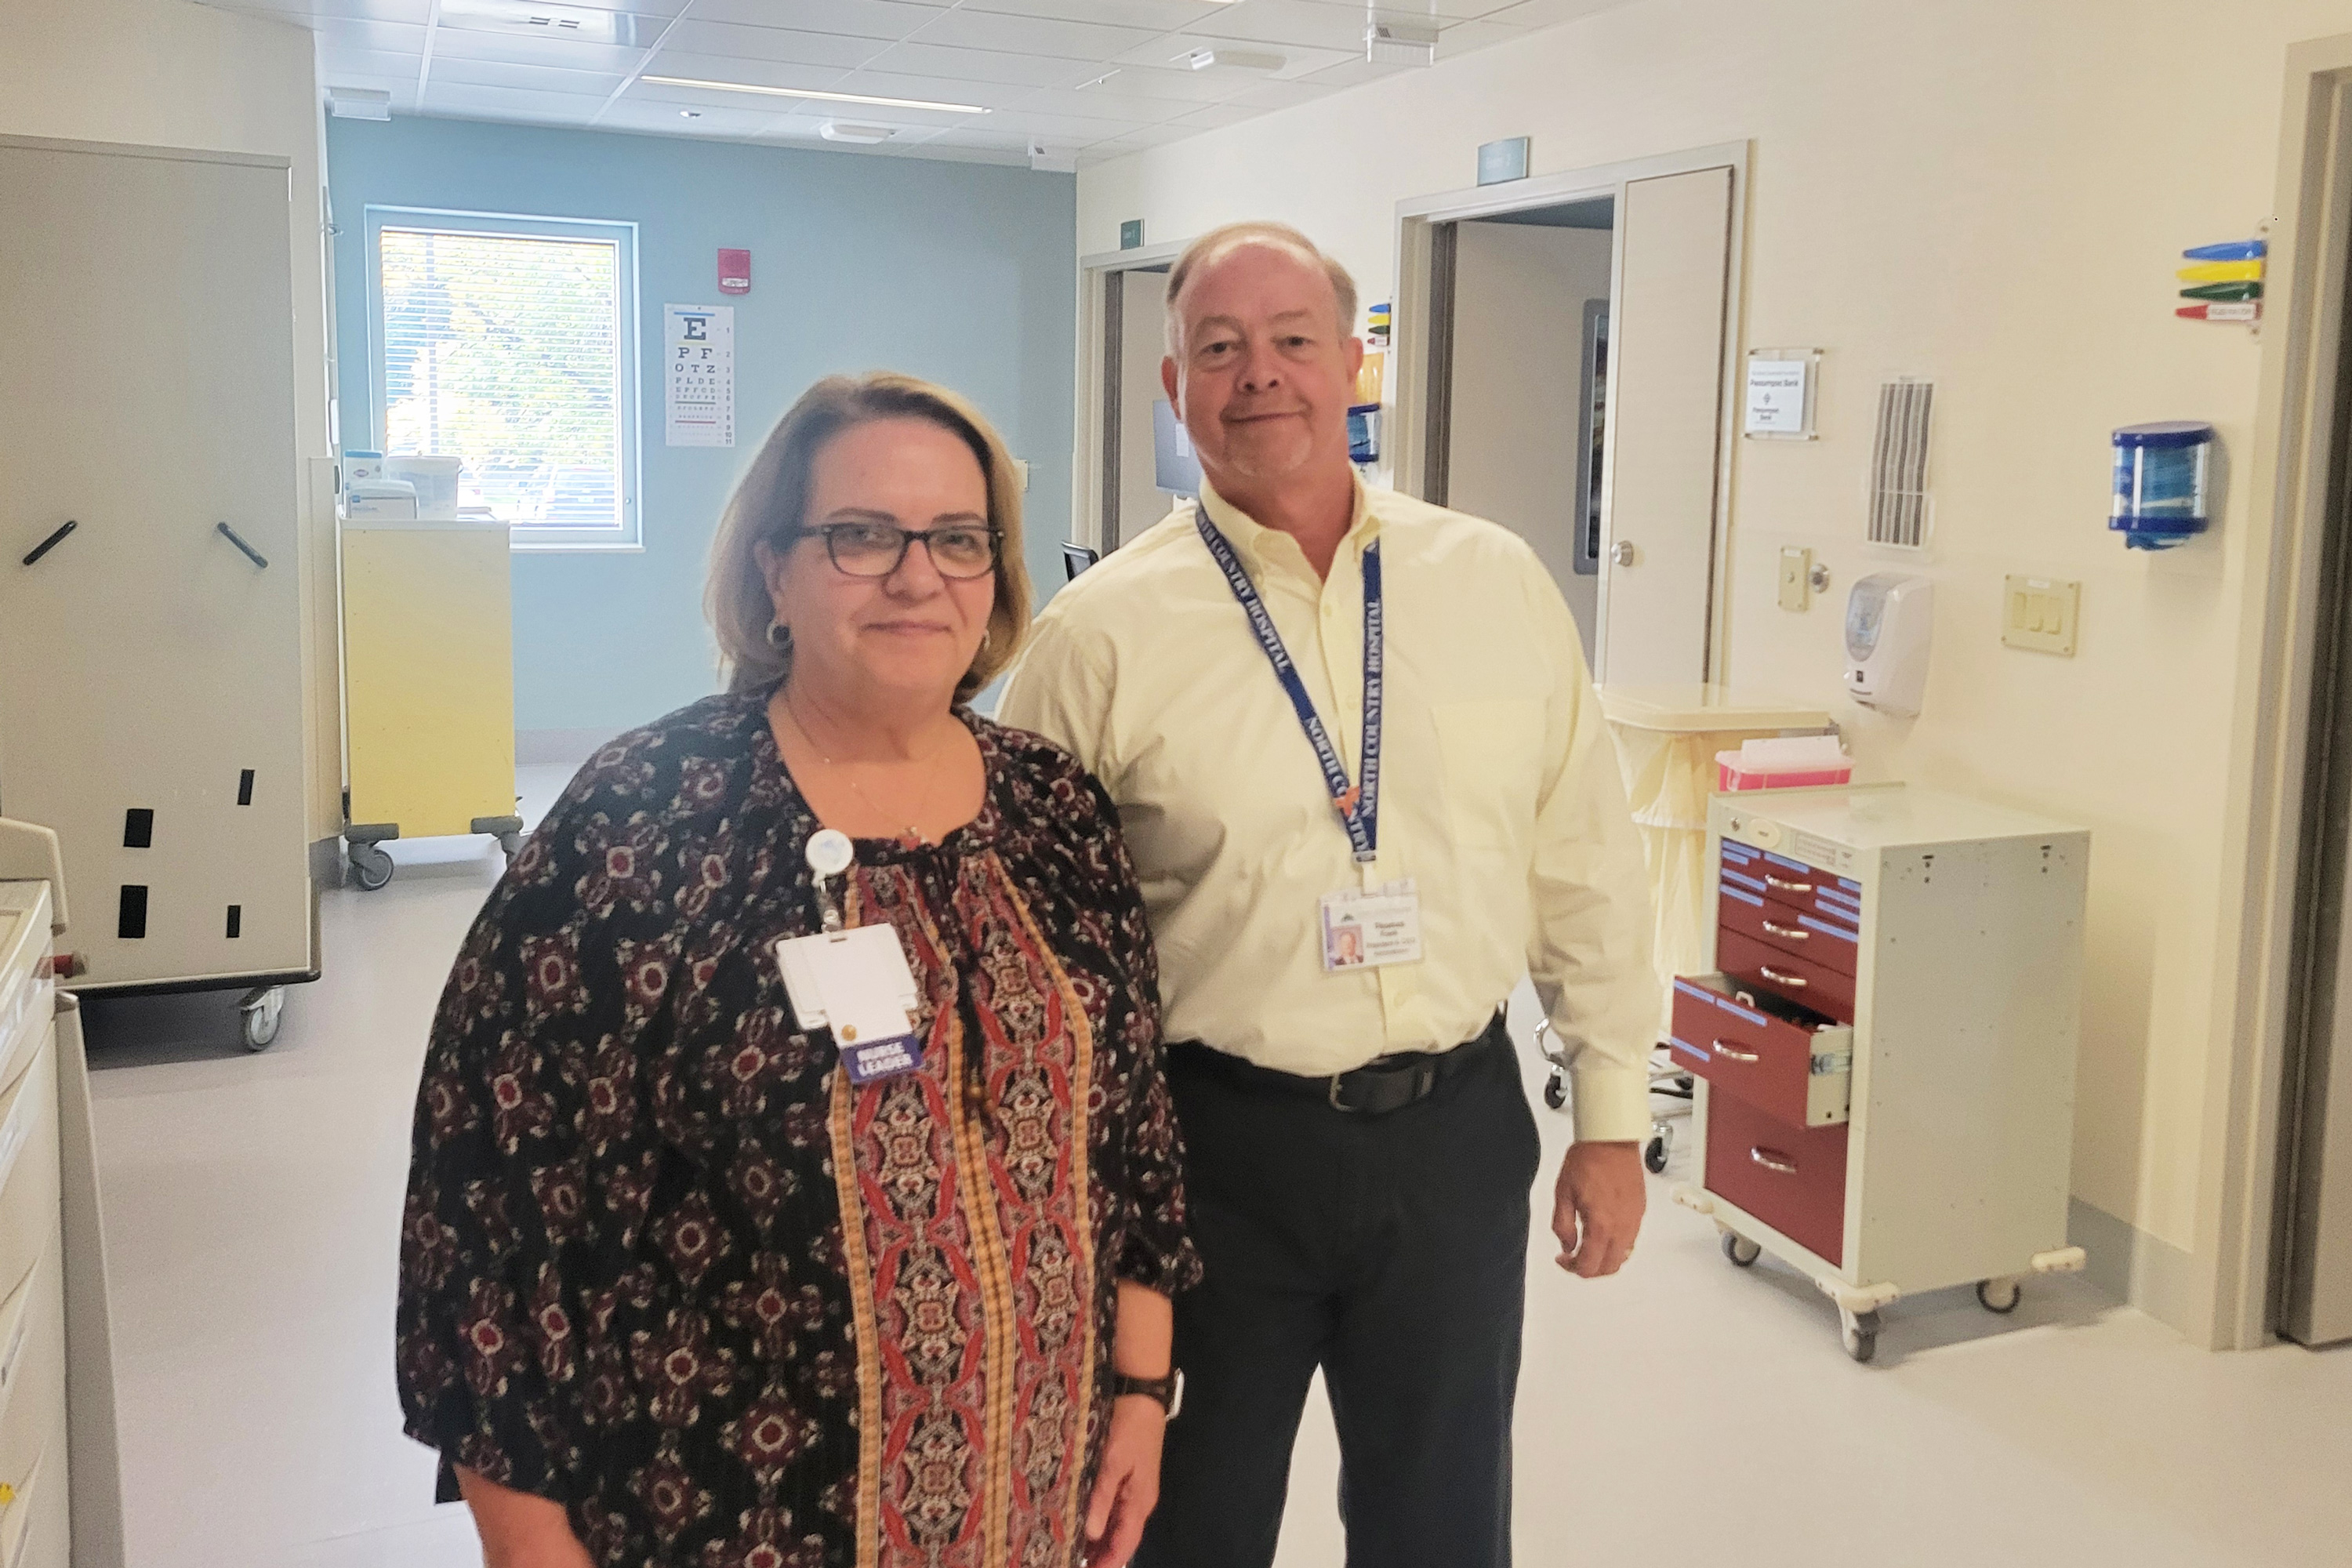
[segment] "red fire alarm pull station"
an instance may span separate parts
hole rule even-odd
[[[751,287],[751,252],[747,249],[720,248],[718,253],[718,286],[723,293],[739,295],[748,293]]]

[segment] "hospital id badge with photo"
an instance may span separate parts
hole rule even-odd
[[[914,1028],[919,1015],[919,994],[895,927],[880,924],[779,941],[775,950],[795,1014],[803,1028],[830,1026],[851,1081],[859,1086],[909,1071],[922,1065],[922,1047]]]
[[[1406,879],[1372,889],[1328,893],[1320,900],[1320,924],[1325,970],[1336,972],[1419,961],[1423,956],[1420,908],[1414,881]]]

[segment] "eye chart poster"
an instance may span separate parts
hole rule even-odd
[[[665,305],[666,446],[733,447],[735,441],[734,347],[734,310],[730,306]]]

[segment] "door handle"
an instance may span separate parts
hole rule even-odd
[[[78,528],[78,521],[68,521],[47,536],[22,558],[21,564],[28,567],[37,563],[48,552]]]
[[[266,570],[269,563],[266,558],[240,536],[224,521],[216,524],[216,531],[226,538],[258,568]]]
[[[1619,541],[1612,546],[1611,556],[1612,563],[1620,567],[1629,567],[1635,563],[1636,553],[1634,545],[1629,541]]]

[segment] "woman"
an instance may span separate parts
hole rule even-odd
[[[1169,1296],[1199,1274],[1183,1221],[1179,1144],[1158,1059],[1156,963],[1131,869],[1106,796],[1066,752],[961,706],[1008,663],[1027,619],[1016,469],[989,426],[957,395],[898,375],[820,382],[777,426],[730,506],[714,549],[709,600],[730,689],[612,742],[585,767],[522,850],[467,937],[436,1016],[420,1090],[402,1256],[398,1370],[408,1433],[437,1449],[475,1514],[489,1568],[817,1568],[822,1565],[1124,1563],[1155,1498],[1171,1343]],[[831,1030],[803,1026],[777,944],[823,931],[829,906],[845,927],[887,926],[918,998],[908,1069],[855,1083]],[[819,885],[828,847],[855,862]]]

